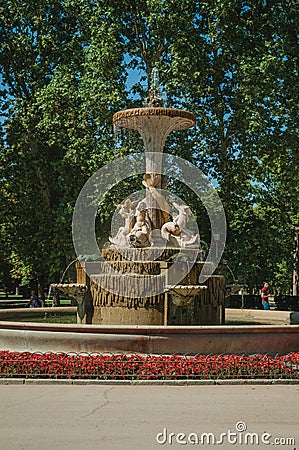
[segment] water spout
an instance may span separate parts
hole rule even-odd
[[[230,273],[233,279],[233,284],[236,284],[236,280],[234,274],[231,269],[227,264],[226,266]]]
[[[76,259],[70,262],[63,273],[60,281],[60,284],[64,283],[63,282],[64,277],[68,270],[71,266],[71,265],[77,261],[77,257]]]
[[[146,103],[148,107],[162,107],[164,106],[164,102],[161,93],[160,85],[159,80],[159,74],[158,69],[154,67],[152,70],[151,75],[151,81],[148,96],[146,99]]]
[[[157,68],[156,67],[152,69],[151,78],[151,87],[152,87],[159,90],[160,89],[159,82],[159,73]]]

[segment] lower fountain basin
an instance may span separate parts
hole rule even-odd
[[[87,290],[87,286],[85,284],[73,283],[53,283],[52,282],[51,287],[57,289],[70,297],[75,299],[78,303],[82,302]]]
[[[190,304],[194,301],[194,297],[201,291],[207,289],[207,286],[201,285],[177,285],[171,286],[167,285],[165,291],[167,292],[171,295],[171,299],[173,304],[176,306],[185,306]]]
[[[58,324],[46,324],[19,322],[0,322],[0,348],[14,351],[47,352],[78,352],[117,353],[169,354],[228,353],[288,353],[298,350],[299,326],[294,325],[242,326],[123,326],[76,325]]]

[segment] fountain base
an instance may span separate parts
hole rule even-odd
[[[205,264],[203,261],[195,262],[188,274],[177,285],[170,278],[164,292],[154,296],[147,286],[146,275],[158,275],[170,268],[179,249],[175,248],[166,248],[161,254],[159,260],[148,261],[149,251],[154,253],[157,249],[126,249],[123,255],[116,248],[102,249],[102,254],[111,267],[118,271],[121,281],[117,280],[117,275],[105,275],[102,268],[103,262],[98,261],[77,263],[77,283],[88,286],[92,305],[92,313],[82,318],[82,323],[106,325],[218,325],[224,323],[225,273],[225,266],[219,266],[213,275],[202,285],[198,284],[199,275]],[[107,290],[102,287],[101,278],[106,276],[115,277],[115,282],[126,282],[125,273],[144,275],[144,287],[141,281],[131,289],[140,289],[143,295],[130,297]],[[176,273],[187,264],[182,260],[181,265],[177,263]],[[89,276],[85,273],[86,265],[88,265]]]

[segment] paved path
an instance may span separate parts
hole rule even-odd
[[[299,385],[251,385],[219,386],[215,385],[197,386],[171,386],[61,385],[0,385],[0,446],[1,450],[136,450],[202,448],[236,449],[257,448],[299,449]],[[251,445],[243,443],[247,432],[246,442],[259,440],[259,445]],[[163,444],[166,433],[172,444]],[[197,437],[204,440],[205,444],[195,444]],[[284,445],[274,445],[278,437]],[[287,442],[287,438],[294,438],[297,442]],[[261,439],[270,444],[262,444]],[[161,445],[156,441],[157,434]],[[241,431],[246,425],[247,431]],[[177,439],[183,444],[175,443]],[[240,443],[234,443],[237,438]],[[211,445],[214,438],[215,444]]]

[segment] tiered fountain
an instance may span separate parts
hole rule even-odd
[[[76,298],[78,303],[78,318],[83,323],[113,325],[183,325],[220,324],[224,322],[224,302],[225,280],[223,269],[219,268],[203,283],[198,282],[200,274],[205,264],[201,257],[199,232],[190,230],[188,224],[192,214],[190,206],[179,200],[169,202],[166,198],[168,182],[166,177],[162,175],[163,149],[166,138],[174,130],[185,130],[196,125],[196,118],[191,112],[178,109],[164,107],[159,88],[158,72],[155,68],[152,73],[152,81],[146,107],[123,110],[113,115],[113,126],[139,131],[145,145],[145,172],[142,183],[145,188],[145,197],[138,200],[125,199],[119,207],[118,213],[125,222],[110,239],[110,245],[100,251],[105,261],[77,261],[77,284],[56,284],[52,286],[61,290]]]
[[[142,163],[131,169],[127,161],[116,160],[112,170],[121,173],[121,166],[127,176],[139,174],[143,176],[144,193],[140,198],[134,194],[122,202],[112,219],[118,217],[125,223],[114,228],[108,246],[100,250],[97,243],[94,224],[100,197],[94,196],[90,187],[99,192],[99,182],[106,177],[96,176],[88,186],[86,198],[82,203],[77,199],[73,223],[73,237],[79,233],[79,239],[73,239],[77,255],[77,282],[51,285],[76,298],[78,305],[78,321],[77,325],[40,323],[0,322],[0,348],[19,351],[60,352],[106,352],[166,354],[205,353],[284,353],[298,350],[299,326],[216,326],[224,323],[224,307],[225,285],[224,268],[218,265],[225,231],[225,219],[219,221],[221,207],[198,180],[198,170],[192,178],[187,168],[187,176],[181,176],[186,167],[180,158],[162,153],[165,140],[172,130],[185,130],[195,125],[195,116],[190,112],[163,107],[156,71],[153,80],[146,107],[120,111],[114,115],[113,122],[116,126],[137,130],[143,138],[146,151],[142,156]],[[205,260],[202,256],[198,229],[192,229],[192,209],[180,199],[168,193],[165,173],[173,179],[175,177],[197,193],[206,208],[210,218],[211,230],[211,248]],[[175,159],[181,161],[182,166],[170,166]],[[90,214],[80,215],[85,207]],[[202,187],[207,196],[201,198]],[[109,166],[108,174],[111,179],[111,164]],[[113,185],[109,179],[108,186]]]

